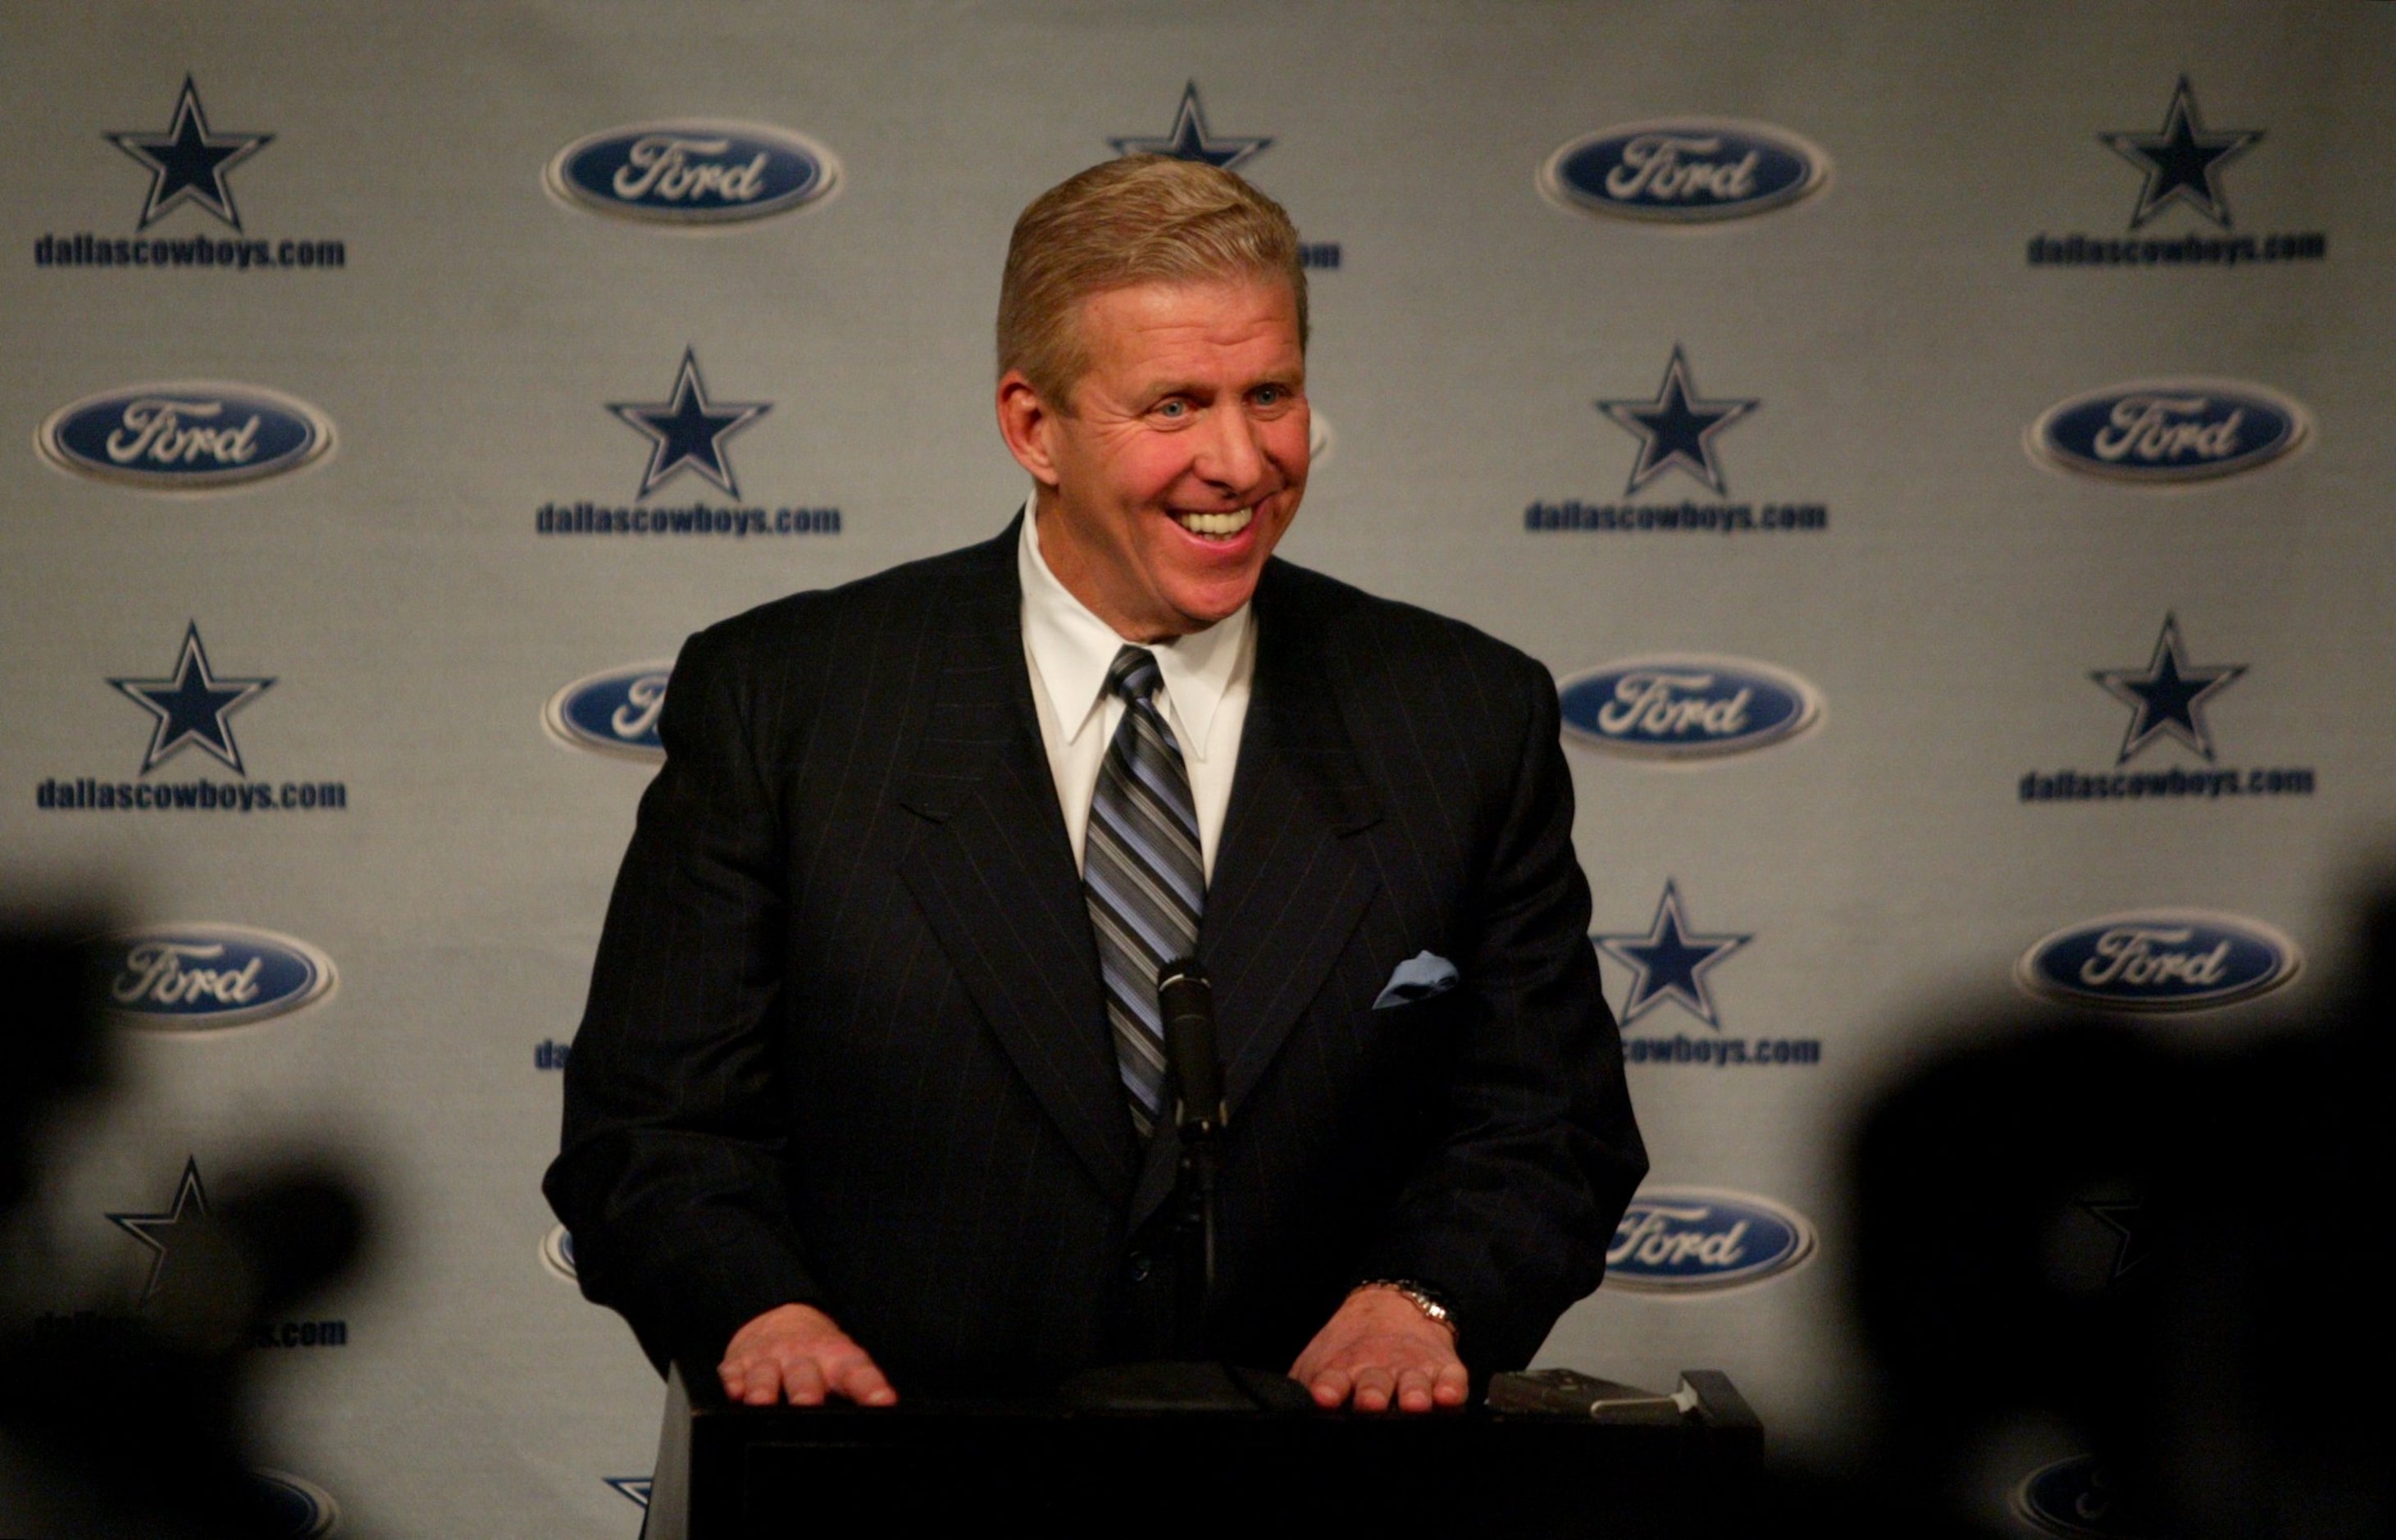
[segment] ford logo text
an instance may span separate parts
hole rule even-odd
[[[1560,689],[1563,724],[1577,741],[1615,753],[1644,759],[1685,761],[1739,754],[1777,743],[1809,730],[1820,721],[1821,699],[1811,685],[1792,673],[1751,660],[1696,655],[1658,655],[1618,661],[1566,680]]]
[[[1633,1199],[1617,1227],[1607,1255],[1607,1284],[1640,1292],[1682,1293],[1712,1290],[1755,1281],[1790,1269],[1809,1258],[1816,1245],[1813,1226],[1800,1215],[1774,1201],[1754,1195],[1697,1188],[1644,1189]]]
[[[1605,216],[1673,223],[1720,221],[1753,216],[1786,206],[1820,190],[1828,181],[1831,164],[1824,152],[1792,133],[1768,125],[1727,119],[1691,117],[1628,124],[1593,133],[1563,145],[1544,164],[1537,182],[1543,193],[1561,206]]]
[[[2012,1494],[2015,1513],[2041,1531],[2070,1540],[2125,1540],[2147,1533],[2094,1455],[2074,1455],[2042,1466],[2024,1478]]]
[[[187,381],[131,386],[82,398],[50,414],[36,431],[36,448],[51,465],[74,475],[154,492],[209,491],[250,484],[300,470],[329,455],[335,440],[331,422],[312,405],[272,390],[220,381]]]
[[[653,762],[662,760],[665,751],[657,729],[666,698],[672,663],[660,661],[628,665],[580,678],[564,687],[547,702],[543,721],[552,735],[570,746],[598,752]]]
[[[2309,416],[2299,403],[2258,385],[2214,379],[2176,378],[2127,383],[2083,393],[2053,406],[2033,423],[2025,437],[2028,450],[2038,462],[2065,471],[2134,485],[2174,485],[2233,475],[2265,466],[2303,447],[2310,434]]]
[[[2273,928],[2245,918],[2194,909],[2156,909],[2107,916],[2057,931],[2032,946],[2017,965],[2017,982],[2034,995],[2096,1007],[2161,1012],[2203,1009],[2250,998],[2287,984],[2302,969],[2302,956],[2295,943]]]
[[[719,225],[762,219],[822,201],[839,185],[839,165],[829,151],[795,132],[767,126],[693,120],[646,123],[612,129],[573,141],[550,161],[544,179],[551,192],[571,206],[623,218],[678,225]]]
[[[331,959],[303,941],[271,932],[224,924],[194,923],[151,926],[118,934],[110,940],[108,997],[113,1009],[142,1026],[171,1031],[201,1030],[250,1023],[298,1011],[328,996],[338,979]]]
[[[339,1509],[329,1494],[314,1483],[287,1472],[260,1468],[247,1472],[256,1504],[258,1533],[277,1540],[320,1540],[336,1533],[339,1520]]]

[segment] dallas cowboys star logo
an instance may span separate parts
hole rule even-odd
[[[2144,1205],[2141,1200],[2126,1199],[2112,1201],[2083,1201],[2079,1206],[2113,1234],[2116,1240],[2114,1255],[2110,1265],[2107,1281],[2109,1286],[2119,1281],[2146,1258],[2147,1251],[2141,1240],[2140,1214]]]
[[[1119,155],[1149,153],[1210,165],[1229,171],[1261,153],[1274,141],[1269,137],[1216,136],[1209,131],[1196,84],[1193,79],[1187,84],[1169,133],[1164,137],[1120,137],[1108,141]]]
[[[1669,879],[1648,931],[1644,934],[1596,935],[1591,937],[1603,952],[1634,971],[1620,1019],[1626,1026],[1667,1002],[1676,1002],[1719,1031],[1721,1026],[1706,976],[1710,971],[1752,939],[1752,935],[1698,934],[1688,927],[1675,883]]]
[[[1713,438],[1758,405],[1755,399],[1706,399],[1698,395],[1681,346],[1676,343],[1657,395],[1652,400],[1601,400],[1595,404],[1613,420],[1641,440],[1641,447],[1625,492],[1631,495],[1676,466],[1721,495],[1726,495],[1726,485],[1714,453]]]
[[[2231,216],[2216,178],[2219,170],[2263,138],[2262,130],[2206,131],[2189,79],[2181,76],[2160,131],[2151,134],[2125,131],[2099,133],[2099,139],[2145,172],[2146,179],[2129,226],[2135,231],[2176,202],[2184,203],[2224,229],[2231,228]]]
[[[109,684],[156,717],[153,737],[140,773],[144,775],[188,746],[196,745],[238,774],[246,772],[242,758],[230,728],[229,716],[276,683],[269,677],[235,678],[214,675],[195,621],[190,623],[172,675],[157,679],[111,678]]]
[[[650,1507],[653,1477],[606,1477],[602,1479],[605,1483],[623,1496],[645,1509]]]
[[[187,74],[169,127],[162,134],[133,131],[109,133],[103,136],[153,174],[138,229],[144,229],[185,203],[194,204],[238,232],[243,228],[226,176],[273,139],[273,134],[212,133],[193,79]]]
[[[668,401],[652,404],[609,404],[608,409],[654,443],[650,460],[637,497],[644,497],[684,469],[695,471],[733,498],[740,496],[723,442],[771,409],[769,404],[711,403],[692,349],[686,349]]]
[[[2147,668],[2091,671],[2091,678],[2134,711],[2115,763],[2124,763],[2159,737],[2169,737],[2213,762],[2216,749],[2202,709],[2209,697],[2226,688],[2246,670],[2243,665],[2196,666],[2188,662],[2176,617],[2168,613]]]
[[[194,1158],[188,1157],[172,1200],[166,1211],[150,1213],[107,1214],[105,1217],[142,1244],[152,1255],[150,1269],[140,1295],[140,1303],[146,1305],[157,1293],[162,1283],[170,1242],[166,1233],[187,1217],[205,1218],[209,1210]]]

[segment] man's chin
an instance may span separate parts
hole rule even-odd
[[[1252,597],[1255,585],[1253,578],[1234,591],[1211,590],[1205,595],[1176,595],[1171,603],[1176,621],[1176,634],[1187,634],[1211,629],[1240,610]]]
[[[1231,541],[1211,542],[1202,548],[1176,552],[1180,560],[1158,564],[1156,595],[1175,613],[1202,629],[1221,622],[1250,601],[1275,540],[1265,537],[1269,532],[1253,527]],[[1184,536],[1192,547],[1198,545],[1196,538]]]

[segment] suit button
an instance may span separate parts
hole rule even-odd
[[[1151,1276],[1152,1269],[1152,1259],[1146,1253],[1134,1253],[1127,1258],[1126,1274],[1133,1282],[1143,1282]]]

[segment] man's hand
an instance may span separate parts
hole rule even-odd
[[[786,1400],[793,1405],[819,1405],[832,1394],[863,1406],[888,1406],[898,1397],[872,1359],[824,1313],[805,1305],[785,1304],[751,1320],[735,1334],[719,1366],[719,1376],[730,1400],[751,1405],[772,1405]]]
[[[1429,1318],[1403,1294],[1386,1286],[1365,1286],[1353,1292],[1298,1357],[1288,1374],[1308,1387],[1318,1406],[1334,1410],[1351,1400],[1359,1411],[1380,1412],[1392,1406],[1410,1414],[1462,1406],[1468,1394],[1469,1374],[1456,1352],[1451,1329]]]

